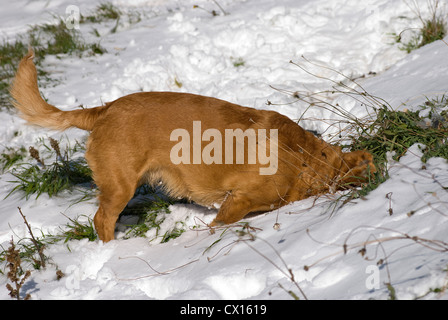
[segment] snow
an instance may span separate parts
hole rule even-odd
[[[24,290],[35,299],[248,299],[253,300],[292,299],[289,290],[304,299],[296,283],[309,299],[388,299],[387,282],[392,284],[399,299],[412,299],[425,295],[424,299],[447,299],[447,294],[428,293],[430,289],[447,286],[448,252],[438,249],[436,241],[448,242],[448,192],[448,162],[439,158],[430,159],[423,170],[418,146],[414,146],[397,162],[389,163],[390,178],[367,196],[343,205],[335,199],[343,194],[330,195],[296,202],[273,212],[245,219],[253,229],[254,242],[247,233],[241,235],[238,228],[211,234],[202,226],[212,221],[218,211],[191,204],[174,204],[161,227],[160,235],[173,228],[177,221],[183,221],[188,229],[181,236],[166,243],[151,240],[155,237],[125,239],[123,231],[117,233],[117,240],[106,243],[83,240],[55,243],[44,249],[51,262],[45,270],[34,271]],[[342,78],[329,69],[313,67],[314,77],[289,62],[293,61],[310,67],[302,57],[355,78],[367,75],[357,81],[370,93],[384,99],[394,108],[415,108],[428,97],[439,97],[447,92],[448,74],[448,46],[439,41],[408,54],[398,49],[391,35],[419,25],[418,20],[403,0],[371,0],[362,2],[351,0],[314,1],[298,0],[219,0],[220,5],[230,14],[224,15],[212,1],[141,0],[125,1],[111,1],[125,12],[140,11],[143,18],[139,23],[121,23],[116,33],[109,33],[115,23],[106,23],[97,28],[102,35],[101,44],[108,51],[105,55],[80,58],[76,56],[46,57],[43,66],[58,83],[42,88],[42,93],[53,104],[67,111],[81,104],[90,108],[132,92],[158,90],[197,93],[260,109],[275,110],[293,119],[299,119],[308,106],[284,94],[280,90],[315,92],[330,90],[332,83],[319,77]],[[36,233],[56,233],[68,223],[67,217],[93,216],[97,207],[96,199],[73,203],[82,196],[79,191],[65,192],[53,198],[43,195],[26,199],[18,192],[4,199],[11,189],[13,177],[7,172],[0,176],[1,219],[0,224],[0,244],[6,249],[12,236],[16,240],[29,236],[17,209],[19,205]],[[75,1],[18,0],[0,10],[0,36],[11,42],[31,25],[54,20],[54,14],[64,16],[66,7]],[[27,126],[17,115],[1,110],[0,154],[7,148],[34,145],[40,137],[64,137],[72,142],[86,138],[86,132],[75,129],[60,133]],[[305,118],[327,120],[301,122],[306,128],[324,132],[335,115],[324,108],[309,108]],[[355,100],[342,95],[337,102],[353,114],[363,118],[367,111]],[[88,13],[102,2],[81,0],[75,2],[82,13]],[[9,299],[5,275],[0,273],[0,299]],[[89,25],[80,25],[85,39],[94,39]],[[66,274],[61,280],[56,280],[56,266]],[[216,18],[206,11],[216,10],[219,14]],[[420,1],[425,15],[426,1]],[[411,237],[430,241],[420,243]],[[364,247],[366,251],[364,258],[359,252]]]

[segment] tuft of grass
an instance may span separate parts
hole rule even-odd
[[[439,40],[443,39],[447,33],[446,24],[445,20],[439,17],[435,17],[431,20],[426,20],[424,26],[420,29],[421,38],[420,47],[433,42]]]
[[[11,239],[11,245],[14,249],[3,250],[0,254],[0,261],[8,260],[8,255],[11,253],[10,250],[14,250],[14,257],[10,263],[15,263],[18,265],[13,268],[19,266],[21,270],[23,267],[21,266],[22,262],[25,262],[31,266],[36,270],[40,270],[43,268],[45,268],[49,259],[44,253],[44,249],[46,248],[46,245],[52,243],[47,236],[43,235],[40,237],[35,236],[32,230],[30,225],[27,220],[20,207],[17,208],[27,228],[29,237],[26,237],[21,239],[15,243]],[[15,249],[17,245],[18,249]],[[24,272],[20,272],[21,274]]]
[[[144,201],[132,207],[126,207],[122,214],[123,215],[136,215],[139,217],[139,221],[134,225],[129,225],[130,229],[126,233],[126,238],[135,237],[146,237],[147,232],[155,228],[156,237],[159,236],[159,232],[161,228],[161,225],[165,219],[164,215],[170,213],[169,207],[171,203],[167,201],[157,197],[157,199],[153,200]]]
[[[0,172],[4,172],[3,173],[20,161],[23,160],[26,154],[26,148],[22,146],[22,147],[18,148],[17,150],[11,147],[6,147],[4,152],[0,155],[0,162],[1,170]]]
[[[182,82],[177,79],[177,77],[174,78],[174,83],[178,88],[182,88],[183,86]]]
[[[427,1],[428,8],[430,13],[430,18],[424,18],[420,8],[416,2],[411,5],[407,4],[420,20],[421,26],[416,34],[412,36],[409,42],[403,44],[400,48],[408,53],[412,52],[414,50],[422,47],[438,40],[443,40],[447,33],[447,26],[446,15],[441,8],[439,0]],[[396,42],[401,44],[402,37],[402,33],[412,29],[406,29],[397,36],[396,37]]]
[[[111,21],[115,21],[114,28],[110,29],[109,33],[113,34],[117,32],[120,25],[123,26],[131,25],[139,22],[142,20],[142,16],[141,12],[133,10],[125,12],[121,10],[110,2],[106,2],[99,5],[88,15],[81,15],[80,23],[83,24],[91,23],[98,24]],[[100,38],[100,34],[97,28],[93,27],[93,33]]]
[[[32,46],[36,53],[35,61],[39,77],[46,77],[47,82],[51,81],[49,74],[45,73],[41,67],[42,61],[46,55],[101,55],[107,52],[98,42],[89,42],[85,41],[80,30],[75,28],[67,28],[66,21],[62,17],[55,23],[48,23],[31,26],[27,32],[18,36],[15,42],[11,42],[4,40],[0,42],[0,108],[4,107],[8,109],[12,109],[8,90],[20,60],[28,52],[28,46]],[[110,2],[106,2],[98,5],[94,11],[88,15],[80,17],[80,23],[84,24],[88,23],[99,24],[108,21],[116,21],[115,25],[110,31],[110,33],[116,33],[120,21],[125,17],[125,24],[134,24],[142,20],[141,15],[138,11],[133,11],[126,14]],[[98,37],[100,35],[97,29],[93,26],[93,31]],[[43,86],[47,85],[44,81]]]
[[[14,76],[16,68],[21,58],[26,54],[28,47],[24,41],[18,41],[11,43],[4,41],[0,47],[0,108],[5,107],[12,108],[12,105],[10,101],[9,90],[10,83]]]
[[[162,198],[155,194],[155,190],[150,190],[151,197],[131,207],[127,206],[121,214],[124,215],[132,215],[138,217],[138,223],[131,225],[127,225],[128,229],[126,232],[125,238],[139,237],[147,238],[150,231],[151,231],[150,242],[160,238],[160,243],[165,243],[180,236],[186,229],[185,223],[182,221],[177,221],[172,229],[168,230],[163,234],[161,234],[162,224],[165,220],[167,215],[171,213],[169,206],[175,202],[170,199]]]
[[[428,100],[425,105],[420,106],[420,110],[414,111],[407,110],[399,111],[392,110],[389,106],[383,105],[377,112],[374,120],[353,127],[354,134],[349,136],[350,142],[341,146],[352,151],[357,150],[367,150],[372,153],[377,170],[361,188],[353,189],[346,197],[345,203],[353,199],[362,198],[375,189],[389,178],[387,169],[388,155],[392,155],[393,160],[398,161],[413,144],[421,144],[422,155],[421,159],[423,163],[433,157],[440,157],[448,160],[448,96],[440,99]]]
[[[11,297],[21,300],[21,295],[20,290],[27,279],[31,274],[31,271],[25,271],[24,263],[36,270],[40,270],[48,266],[47,262],[54,265],[50,258],[44,254],[44,250],[50,245],[63,241],[66,243],[71,240],[79,240],[87,238],[90,241],[95,241],[97,237],[91,218],[87,217],[87,223],[80,223],[80,217],[74,219],[69,218],[66,228],[61,228],[62,232],[55,235],[42,233],[40,237],[35,236],[27,220],[20,207],[18,209],[28,230],[29,237],[22,238],[16,243],[11,239],[11,246],[6,251],[1,245],[0,258],[0,262],[6,262],[5,268],[9,268],[7,276],[14,286],[7,284],[6,286],[10,293]],[[56,276],[59,281],[65,274],[56,267]],[[30,295],[25,295],[24,299],[29,299]],[[0,274],[4,274],[3,270],[0,270]]]
[[[11,297],[21,301],[21,296],[20,291],[24,284],[27,279],[31,276],[31,272],[28,270],[24,271],[21,265],[22,262],[20,256],[20,252],[16,248],[13,240],[10,241],[10,246],[6,253],[6,261],[8,262],[7,266],[9,270],[7,274],[8,279],[15,287],[8,283],[6,284],[6,288],[7,288]],[[28,300],[32,297],[28,293],[24,298],[24,300]]]
[[[369,150],[373,155],[377,163],[384,165],[387,160],[387,152],[392,153],[394,160],[398,160],[413,145],[419,143],[426,146],[422,149],[423,154],[422,161],[425,162],[432,157],[440,157],[448,159],[448,97],[443,96],[441,99],[433,99],[428,101],[416,111],[404,110],[406,111],[396,111],[384,106],[376,112],[376,119],[364,126],[357,128],[358,134],[351,136],[351,143],[343,147],[348,147],[352,150]],[[420,114],[429,111],[428,115],[424,116]]]
[[[161,243],[166,243],[173,239],[175,239],[182,235],[186,230],[185,227],[185,223],[182,221],[177,221],[175,224],[174,228],[165,232],[165,233],[162,237]]]
[[[18,207],[18,210],[24,221],[24,222],[27,227],[31,242],[33,246],[31,252],[37,252],[39,258],[32,258],[32,259],[34,263],[34,268],[36,269],[45,268],[46,266],[46,262],[47,258],[43,253],[44,247],[45,249],[45,244],[36,237],[34,235],[32,231],[31,227],[22,211],[20,207]]]
[[[396,294],[396,290],[395,289],[391,283],[385,283],[388,291],[388,293],[389,291],[388,300],[396,300],[398,299]]]
[[[11,170],[11,174],[18,179],[10,182],[16,185],[6,197],[17,191],[22,191],[27,199],[32,195],[36,194],[36,199],[43,193],[47,194],[51,197],[56,195],[63,190],[69,190],[76,186],[87,184],[91,185],[93,183],[91,170],[87,165],[84,158],[70,159],[70,155],[77,151],[77,145],[72,150],[69,146],[65,151],[64,155],[60,152],[59,143],[55,140],[50,138],[50,142],[51,148],[45,145],[48,150],[52,150],[57,155],[54,161],[51,165],[46,165],[40,156],[38,150],[30,146],[30,155],[36,162],[35,164],[31,163],[27,163],[21,164]]]
[[[240,58],[235,58],[231,57],[232,62],[234,67],[237,68],[245,66],[245,62],[243,58],[239,57]]]
[[[94,226],[93,221],[90,217],[85,216],[81,216],[75,219],[69,218],[69,223],[67,223],[65,230],[60,234],[52,237],[56,239],[62,239],[66,243],[72,240],[78,240],[87,239],[90,241],[95,241],[98,237],[95,230]],[[81,217],[85,217],[87,221],[86,223],[81,223],[80,220]]]
[[[28,34],[29,40],[34,48],[36,48],[37,56],[43,56],[50,54],[54,55],[63,54],[76,54],[80,55],[86,52],[89,54],[102,54],[107,51],[97,43],[86,43],[79,30],[74,28],[70,29],[66,27],[66,22],[61,18],[57,24],[46,24],[34,26],[29,30]]]
[[[84,23],[88,22],[93,23],[98,23],[109,20],[118,20],[123,14],[123,12],[111,3],[107,2],[99,5],[95,8],[94,12],[93,12],[89,15],[85,16],[81,16],[81,18],[80,23]]]
[[[398,111],[393,109],[385,100],[370,94],[355,80],[330,67],[320,65],[302,57],[306,64],[292,63],[310,75],[329,81],[333,84],[332,89],[315,93],[284,90],[278,90],[289,95],[295,99],[291,103],[302,101],[309,105],[298,121],[305,119],[304,115],[308,109],[312,107],[325,109],[337,116],[341,120],[333,122],[332,126],[341,128],[336,134],[328,135],[329,142],[342,147],[346,151],[366,150],[373,155],[377,172],[370,177],[368,182],[358,189],[349,188],[348,201],[354,198],[362,197],[375,189],[389,177],[387,169],[388,157],[393,155],[393,159],[398,161],[413,144],[421,144],[422,161],[426,162],[430,157],[440,157],[448,160],[448,95],[437,98],[429,99],[414,111],[408,110]],[[368,114],[364,118],[359,118],[337,103],[326,100],[325,95],[332,96],[336,94],[351,97],[367,110]],[[329,77],[322,77],[309,69],[317,68],[332,72],[340,80],[335,80]]]
[[[15,71],[21,59],[27,52],[29,46],[32,46],[36,53],[35,61],[37,68],[39,77],[46,76],[47,82],[50,78],[49,75],[42,70],[41,65],[43,58],[47,55],[61,55],[59,54],[78,55],[86,54],[88,55],[103,54],[107,51],[98,43],[89,43],[84,40],[79,30],[67,28],[65,21],[61,18],[57,24],[45,24],[32,26],[26,33],[18,36],[15,42],[9,42],[4,40],[0,47],[0,107],[13,108],[10,99],[8,89],[15,74]]]
[[[36,53],[35,61],[39,77],[46,77],[47,82],[51,81],[49,74],[45,73],[41,67],[42,61],[46,55],[101,55],[107,52],[98,42],[89,42],[85,41],[80,30],[75,28],[67,28],[66,22],[62,16],[56,23],[48,23],[31,26],[27,32],[18,36],[15,42],[0,41],[0,108],[4,107],[8,109],[12,109],[8,90],[20,60],[28,52],[28,46],[32,46]],[[84,24],[98,24],[109,21],[116,21],[115,25],[110,31],[110,33],[116,33],[119,26],[119,22],[125,18],[125,25],[138,23],[142,19],[140,13],[136,11],[125,13],[110,2],[106,2],[98,5],[93,12],[85,16],[81,15],[79,23]],[[99,37],[100,35],[97,28],[93,27],[93,33]],[[47,85],[44,81],[43,86]]]

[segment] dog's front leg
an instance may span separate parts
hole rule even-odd
[[[214,227],[230,224],[237,222],[244,218],[248,213],[257,211],[261,208],[248,197],[241,192],[235,192],[229,191],[225,199],[222,204],[218,213],[216,217],[209,226]]]

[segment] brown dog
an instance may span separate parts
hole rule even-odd
[[[359,184],[368,173],[375,171],[371,155],[363,150],[344,154],[339,147],[333,146],[317,138],[286,117],[276,112],[259,110],[243,107],[213,98],[183,93],[157,92],[145,92],[128,95],[99,107],[69,111],[62,111],[44,101],[40,95],[37,83],[37,73],[33,60],[34,54],[31,50],[20,63],[15,79],[10,91],[16,108],[21,112],[21,116],[32,124],[59,130],[75,127],[91,131],[87,145],[86,158],[93,173],[93,178],[99,189],[99,208],[94,218],[95,227],[101,240],[106,241],[114,239],[114,229],[117,218],[134,194],[136,188],[143,183],[162,183],[170,195],[189,199],[205,206],[217,205],[220,209],[211,226],[237,222],[250,212],[267,212],[297,200],[342,188],[348,184]]]

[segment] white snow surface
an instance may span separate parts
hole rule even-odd
[[[431,289],[447,286],[448,252],[438,247],[436,241],[448,243],[448,164],[444,159],[431,158],[423,169],[418,146],[414,146],[397,162],[390,163],[390,178],[367,196],[340,207],[333,202],[341,193],[296,202],[270,213],[248,218],[255,240],[238,234],[239,227],[211,235],[203,225],[212,221],[218,211],[191,204],[174,204],[163,225],[161,233],[174,227],[177,221],[183,221],[188,229],[179,237],[166,243],[140,238],[124,239],[122,231],[116,234],[118,239],[106,243],[83,240],[56,243],[45,247],[45,254],[52,259],[45,270],[34,271],[21,290],[36,299],[291,299],[290,290],[303,299],[300,288],[308,299],[388,299],[387,283],[391,283],[399,299],[447,299],[447,294],[431,293]],[[53,104],[67,111],[81,104],[92,107],[136,91],[181,91],[216,97],[254,108],[275,110],[295,120],[299,119],[308,107],[281,90],[315,92],[330,90],[333,83],[321,77],[344,80],[332,70],[310,65],[306,60],[338,71],[357,80],[369,93],[387,100],[393,108],[415,108],[429,97],[441,96],[448,91],[448,46],[441,40],[408,54],[398,49],[391,34],[418,26],[419,20],[403,0],[333,0],[329,1],[285,0],[221,0],[217,2],[230,14],[224,15],[212,0],[111,0],[125,12],[139,11],[143,17],[139,23],[120,23],[115,33],[110,32],[116,22],[95,25],[101,35],[101,44],[109,52],[99,56],[46,56],[43,66],[58,83],[41,88],[43,95]],[[37,199],[17,193],[5,198],[13,187],[11,173],[5,172],[0,177],[0,244],[7,249],[12,236],[16,241],[29,235],[17,208],[21,207],[36,235],[59,232],[73,218],[88,216],[92,218],[98,207],[95,199],[75,203],[82,195],[79,191],[65,192],[51,198],[44,194]],[[89,0],[18,0],[13,2],[0,0],[0,36],[7,41],[13,41],[31,25],[54,21],[55,15],[65,17],[66,6],[74,4],[86,15],[102,2]],[[16,114],[2,110],[0,114],[0,154],[11,148],[28,147],[43,137],[65,138],[71,142],[86,138],[87,132],[73,129],[60,133],[28,126]],[[305,118],[326,120],[302,121],[304,127],[322,132],[326,131],[335,114],[321,108],[308,108]],[[353,98],[343,96],[335,98],[344,109],[361,118],[369,111]],[[92,24],[81,24],[80,29],[86,40],[99,41],[92,33]],[[5,275],[0,273],[0,299],[9,299]],[[318,77],[309,75],[289,61],[311,68]],[[62,270],[66,277],[56,280],[56,269]],[[418,1],[426,15],[426,1]],[[420,243],[411,237],[428,240]],[[364,247],[367,254],[363,257],[360,252]],[[207,11],[217,10],[217,17]]]

